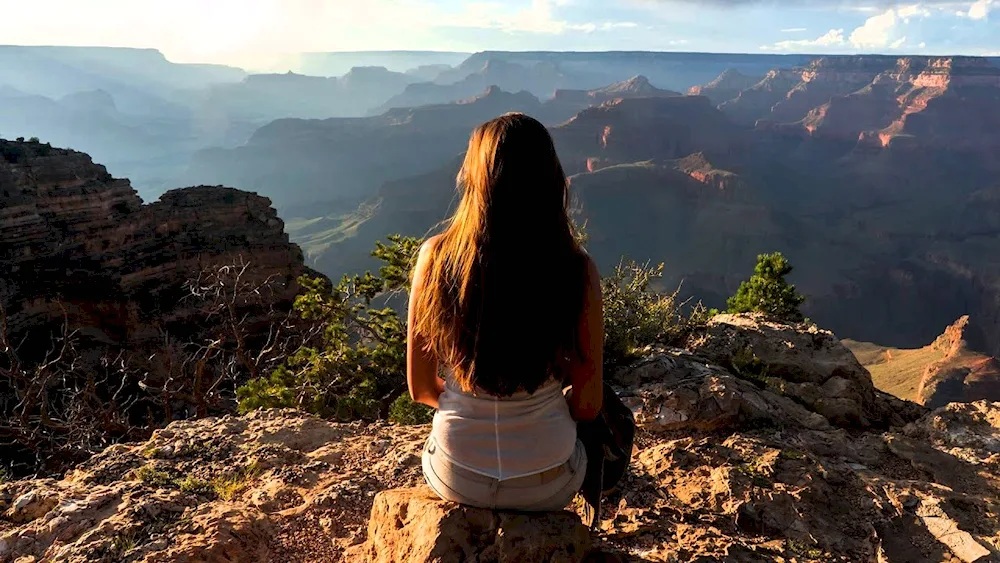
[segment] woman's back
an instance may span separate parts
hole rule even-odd
[[[525,476],[558,466],[571,457],[576,444],[576,423],[571,416],[560,381],[553,379],[531,394],[521,391],[509,397],[501,398],[482,393],[478,395],[465,391],[451,380],[447,380],[433,422],[432,435],[443,452],[454,463],[472,471],[500,480]]]

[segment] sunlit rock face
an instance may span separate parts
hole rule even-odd
[[[156,202],[144,205],[126,179],[117,179],[83,153],[38,144],[0,141],[4,157],[0,159],[0,283],[10,331],[19,334],[67,315],[72,327],[86,329],[87,336],[108,343],[135,344],[158,335],[157,326],[184,326],[204,313],[195,303],[183,301],[185,282],[216,265],[244,263],[247,283],[270,280],[276,289],[270,305],[287,309],[296,290],[296,278],[305,271],[299,247],[289,243],[283,224],[267,198],[230,188],[202,186],[169,191]]]

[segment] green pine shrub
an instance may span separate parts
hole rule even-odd
[[[795,286],[788,283],[785,278],[792,270],[792,266],[779,251],[772,254],[762,254],[758,256],[754,274],[740,285],[736,294],[727,300],[728,312],[733,313],[759,312],[778,320],[798,322],[805,320],[799,308],[806,298],[796,292]]]
[[[662,277],[664,264],[653,267],[648,263],[641,264],[631,260],[622,260],[611,274],[602,279],[602,292],[605,336],[604,355],[606,369],[626,364],[638,357],[643,349],[656,344],[677,344],[695,327],[703,325],[712,317],[718,314],[718,310],[706,308],[699,301],[693,305],[679,298],[680,288],[668,293],[660,293],[651,286],[653,282]]]
[[[304,321],[313,323],[320,335],[316,344],[301,347],[279,367],[266,376],[249,382],[237,390],[240,413],[262,408],[291,407],[336,420],[346,420],[386,418],[393,403],[406,389],[406,320],[387,302],[408,291],[410,273],[422,240],[391,234],[388,244],[378,242],[372,255],[384,262],[377,275],[367,272],[363,275],[346,276],[332,288],[324,279],[304,277],[299,280],[304,290],[295,300],[294,309]]]

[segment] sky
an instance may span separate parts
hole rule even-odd
[[[269,68],[288,55],[299,52],[389,50],[481,51],[486,50],[640,50],[766,53],[866,53],[1000,55],[1000,0],[927,0],[919,3],[878,0],[492,0],[479,1],[433,0],[0,0],[0,44],[39,45],[94,45],[157,48],[174,62],[209,62],[231,64],[249,69]]]

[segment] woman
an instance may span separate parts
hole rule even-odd
[[[426,481],[443,499],[483,508],[540,511],[564,509],[584,481],[588,458],[577,434],[577,422],[594,420],[601,411],[603,397],[602,366],[603,325],[599,274],[593,262],[577,244],[567,210],[568,183],[547,130],[541,123],[523,114],[511,113],[483,124],[473,132],[457,182],[463,196],[447,230],[424,243],[414,267],[408,315],[408,385],[413,400],[437,409],[422,458]]]

